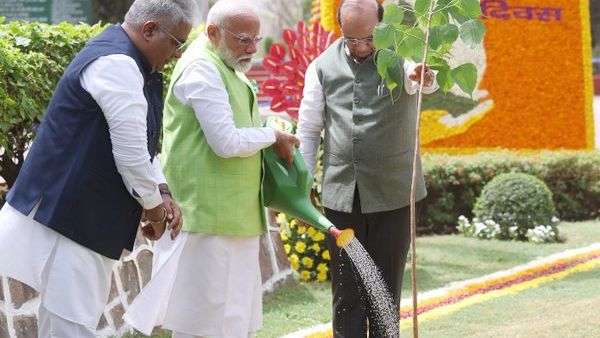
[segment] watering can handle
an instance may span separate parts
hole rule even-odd
[[[313,178],[304,162],[303,158],[298,148],[294,148],[294,159],[293,164],[298,174],[297,179],[297,185],[302,192],[310,195],[310,191],[312,187],[312,182]],[[309,182],[308,187],[309,187],[308,191],[305,191],[305,186],[302,186],[307,183],[305,182]]]

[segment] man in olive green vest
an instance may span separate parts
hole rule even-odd
[[[338,20],[341,26],[343,37],[337,40],[310,65],[305,76],[304,94],[299,113],[298,136],[301,142],[300,150],[309,168],[313,172],[322,129],[324,130],[322,200],[326,216],[340,229],[352,228],[357,238],[366,249],[380,270],[394,299],[395,305],[399,307],[403,273],[410,242],[410,190],[414,149],[417,94],[422,67],[409,61],[404,64],[404,88],[398,87],[391,93],[382,83],[374,61],[373,29],[383,16],[383,8],[374,0],[348,0],[343,2],[338,11]],[[331,267],[333,302],[333,329],[335,338],[364,337],[381,337],[382,333],[376,326],[365,295],[356,290],[364,290],[361,283],[354,280],[352,265],[344,251],[340,253],[332,236],[328,236],[328,246],[331,253]],[[417,165],[416,198],[417,202],[426,196],[420,160]],[[434,73],[426,67],[424,93],[435,92]]]
[[[182,230],[185,240],[180,258],[167,262],[177,266],[164,317],[156,319],[155,323],[173,331],[173,337],[247,337],[262,326],[262,284],[259,262],[259,236],[267,231],[261,188],[262,176],[262,149],[273,146],[277,154],[291,164],[293,160],[293,147],[299,145],[297,138],[291,134],[262,127],[257,104],[257,98],[252,86],[244,74],[251,68],[251,58],[262,38],[258,36],[260,25],[259,18],[247,3],[220,0],[208,12],[206,31],[190,45],[175,67],[166,100],[164,116],[162,156],[161,161],[173,195],[177,197],[185,220]]]

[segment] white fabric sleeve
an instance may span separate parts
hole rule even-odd
[[[307,166],[313,176],[315,172],[316,159],[318,150],[321,140],[321,132],[324,127],[324,121],[325,99],[322,86],[318,78],[315,63],[313,62],[308,67],[305,74],[305,83],[303,91],[303,96],[299,110],[299,118],[296,135],[300,141],[300,151]]]
[[[89,64],[82,72],[80,78],[81,85],[96,101],[102,110],[107,121],[116,165],[126,187],[131,194],[141,204],[144,209],[151,209],[157,206],[162,202],[147,146],[147,124],[146,120],[147,110],[147,103],[143,93],[143,77],[132,57],[120,54],[114,54],[98,58]]]
[[[406,92],[410,95],[413,95],[418,92],[420,86],[419,82],[411,80],[409,76],[414,70],[416,66],[415,62],[409,60],[405,60],[404,67],[404,83]],[[435,80],[438,71],[432,70],[434,74],[433,83],[432,85],[423,87],[423,94],[430,94],[436,91],[440,87]]]
[[[193,107],[197,119],[206,137],[208,143],[211,148],[218,156],[226,158],[233,157],[248,157],[269,146],[275,142],[275,134],[273,129],[268,127],[251,127],[237,128],[234,122],[233,113],[229,101],[229,95],[217,69],[212,63],[204,60],[197,60],[188,65],[179,78],[173,88],[174,95],[182,104]]]
[[[162,171],[160,161],[158,157],[159,156],[155,156],[153,161],[152,164],[154,175],[155,181],[156,179],[157,184],[168,184],[163,172]]]

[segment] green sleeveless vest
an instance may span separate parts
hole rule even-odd
[[[163,124],[163,139],[161,161],[162,168],[174,197],[181,208],[183,216],[183,230],[215,235],[238,236],[257,236],[267,231],[261,192],[262,174],[262,151],[250,157],[222,158],[215,154],[209,145],[192,107],[181,104],[173,93],[173,87],[188,64],[199,59],[206,60],[214,64],[218,70],[228,93],[236,127],[260,127],[261,123],[255,94],[250,83],[244,74],[233,70],[223,63],[207,37],[203,35],[193,42],[177,63],[174,70],[166,99]]]
[[[393,210],[409,205],[415,133],[417,95],[408,95],[403,87],[394,89],[392,102],[389,90],[384,86],[380,88],[381,80],[372,56],[358,65],[346,52],[341,37],[315,60],[319,80],[322,86],[326,103],[323,164],[322,203],[327,208],[343,212],[352,212],[355,185],[358,185],[362,213],[369,213]],[[416,197],[417,201],[425,197],[426,193],[419,156],[417,168]]]

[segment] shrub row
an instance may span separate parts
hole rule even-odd
[[[419,217],[417,230],[420,234],[431,233],[455,233],[461,215],[473,219],[472,213],[476,199],[481,195],[484,185],[502,173],[528,173],[544,181],[551,191],[558,216],[563,220],[571,221],[597,218],[600,214],[600,151],[567,151],[521,152],[500,151],[463,155],[424,154],[423,159],[424,173],[428,191],[428,195],[423,202]],[[276,219],[282,231],[282,239],[294,270],[298,272],[303,280],[329,280],[328,261],[328,252],[324,241],[314,239],[315,231],[310,234],[304,229],[295,225],[295,221],[289,216],[281,214]],[[318,200],[320,196],[322,171],[321,162],[317,161],[315,184]]]
[[[424,172],[428,194],[423,203],[418,223],[420,232],[432,232],[441,233],[454,232],[458,217],[462,215],[472,219],[473,206],[484,185],[499,174],[511,172],[531,174],[544,181],[552,192],[559,219],[570,221],[593,219],[600,216],[600,152],[595,150],[589,151],[565,151],[521,152],[504,151],[479,153],[471,155],[451,155],[427,154],[423,156]]]
[[[55,25],[33,22],[17,22],[3,23],[4,18],[0,17],[0,67],[0,74],[2,81],[0,88],[0,150],[0,175],[5,179],[9,186],[14,182],[23,162],[25,152],[35,135],[35,127],[40,121],[53,92],[64,70],[71,60],[89,39],[99,33],[104,28],[99,25],[90,26],[86,24],[74,25],[63,23]]]

